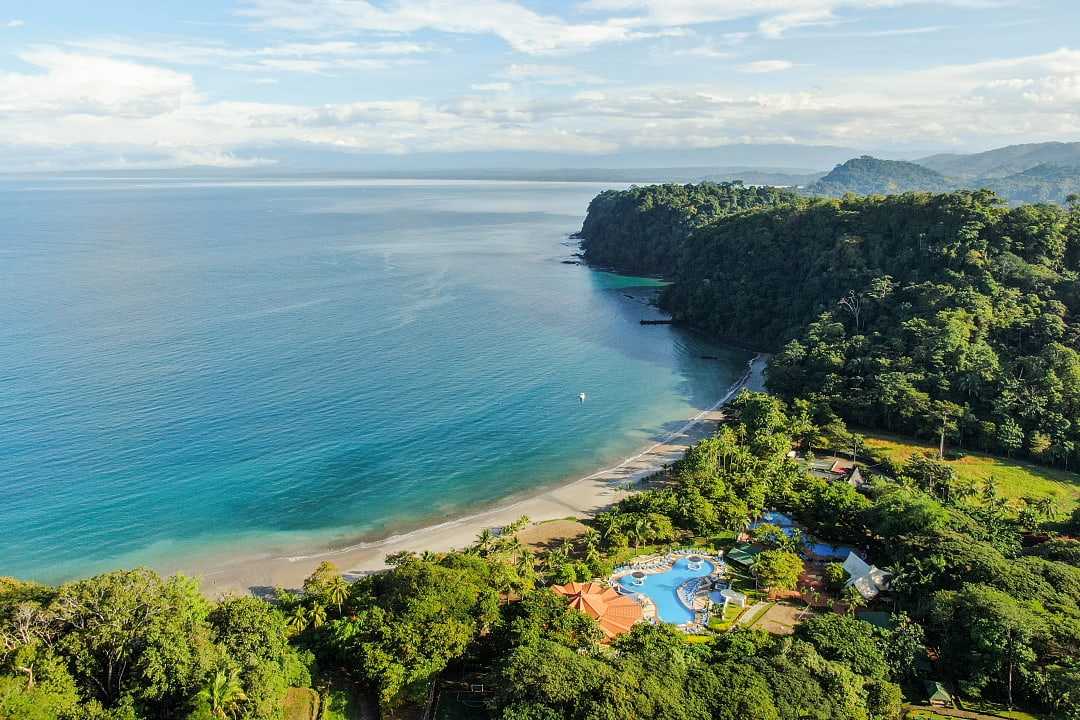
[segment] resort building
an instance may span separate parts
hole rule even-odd
[[[889,573],[865,562],[865,561],[853,552],[849,552],[843,563],[843,567],[850,577],[845,586],[854,586],[865,599],[870,600],[874,598],[883,591],[888,589],[888,579]]]
[[[741,544],[733,547],[728,551],[725,557],[730,562],[738,565],[748,570],[752,568],[756,562],[756,558],[765,548],[759,545]]]
[[[927,681],[926,686],[928,698],[928,704],[937,707],[954,707],[954,702],[951,695],[940,682],[932,681]]]
[[[723,600],[725,606],[730,605],[740,608],[745,608],[748,604],[748,600],[746,595],[729,588],[720,591],[720,596]]]
[[[611,639],[630,630],[634,624],[643,620],[644,616],[642,606],[632,597],[622,595],[614,588],[595,582],[582,583],[572,582],[567,584],[552,586],[553,591],[568,598],[570,607],[594,618],[607,639]]]
[[[845,482],[855,487],[859,487],[865,484],[865,479],[860,469],[848,459],[832,456],[811,460],[804,463],[807,469],[813,475],[834,482]]]

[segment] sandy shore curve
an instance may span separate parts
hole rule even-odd
[[[746,373],[713,405],[688,419],[686,424],[616,465],[495,508],[382,539],[359,543],[336,549],[316,550],[292,555],[232,558],[219,564],[187,571],[201,579],[203,592],[214,598],[227,594],[264,593],[273,587],[298,588],[319,563],[327,560],[336,564],[347,577],[353,578],[385,569],[385,556],[400,552],[444,551],[469,546],[483,529],[501,527],[526,514],[533,522],[571,517],[585,518],[604,510],[632,492],[626,488],[679,459],[689,446],[710,435],[724,415],[723,407],[743,388],[762,389],[766,357],[758,354],[749,362]]]

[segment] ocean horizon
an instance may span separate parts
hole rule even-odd
[[[196,559],[268,548],[325,547],[445,521],[614,464],[716,402],[744,370],[752,353],[720,346],[677,327],[640,325],[639,319],[661,317],[650,303],[661,283],[574,265],[576,244],[568,235],[579,229],[590,198],[626,183],[494,181],[291,179],[228,180],[30,177],[0,180],[0,217],[8,238],[0,251],[7,275],[0,293],[0,527],[0,574],[53,582],[135,564],[170,570]]]

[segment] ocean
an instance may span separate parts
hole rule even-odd
[[[669,326],[641,326],[639,319],[660,317],[649,304],[660,283],[568,264],[577,246],[568,236],[579,228],[590,198],[615,184],[481,181],[275,180],[234,181],[188,178],[28,178],[0,180],[0,574],[54,582],[136,564],[171,570],[191,561],[257,549],[331,546],[443,520],[616,463],[717,400],[743,371],[751,355]]]

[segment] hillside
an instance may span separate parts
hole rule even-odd
[[[949,155],[934,156],[923,161],[934,167],[926,167],[918,163],[885,160],[864,156],[847,161],[804,189],[805,195],[839,197],[849,193],[864,195],[882,194],[887,195],[911,191],[940,192],[958,189],[991,189],[1012,204],[1043,202],[1064,204],[1069,196],[1080,191],[1080,144],[1049,143],[1036,146],[1016,146],[971,156]],[[1052,156],[1062,161],[1034,163],[1038,159]],[[936,166],[948,170],[944,175]],[[1076,156],[1071,165],[1065,162]]]
[[[1003,178],[986,178],[974,181],[970,185],[988,188],[1016,203],[1047,202],[1061,204],[1066,203],[1070,195],[1080,193],[1080,165],[1068,166],[1056,165],[1047,163]]]
[[[727,214],[754,207],[790,202],[796,197],[787,191],[769,187],[747,187],[739,183],[706,183],[694,185],[669,184],[635,187],[625,191],[605,191],[591,201],[579,236],[585,257],[592,264],[615,268],[627,274],[662,275],[672,273],[682,245],[693,229]]]
[[[868,156],[861,156],[839,165],[819,180],[805,188],[808,194],[838,197],[847,193],[866,194],[893,194],[910,191],[943,191],[955,188],[955,183],[935,171],[911,162],[883,160]]]
[[[1041,143],[1013,145],[973,154],[940,154],[918,159],[916,163],[949,177],[970,179],[979,178],[998,178],[1020,173],[1043,164],[1064,165],[1080,165],[1080,142],[1046,142]]]
[[[1048,464],[1074,465],[1080,457],[1080,426],[1070,419],[1080,416],[1080,354],[1075,349],[1080,333],[1080,208],[1027,205],[1009,209],[989,191],[962,191],[944,194],[909,194],[885,197],[850,197],[839,201],[805,200],[725,216],[693,232],[682,245],[661,304],[677,319],[714,335],[732,337],[780,350],[769,367],[769,387],[785,397],[811,396],[857,424],[929,437],[940,429],[942,412],[953,417],[947,433],[966,447],[978,447],[1003,454],[1021,454]]]

